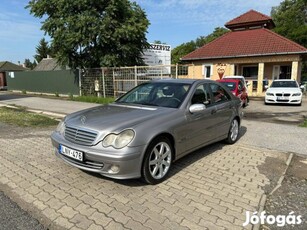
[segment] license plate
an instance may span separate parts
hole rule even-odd
[[[277,100],[289,100],[289,97],[277,97]]]
[[[62,145],[60,145],[59,148],[59,153],[60,153],[69,157],[75,159],[79,161],[83,161],[83,153],[79,151],[75,150],[72,149]]]

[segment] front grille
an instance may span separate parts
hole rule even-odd
[[[97,133],[93,131],[89,131],[87,130],[70,127],[66,126],[64,135],[65,139],[73,143],[75,143],[81,145],[85,145],[87,146],[92,145],[97,136]]]
[[[284,94],[280,93],[276,93],[276,96],[282,97],[281,96],[289,97],[290,95],[290,93],[282,93]]]

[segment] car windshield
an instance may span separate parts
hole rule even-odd
[[[297,81],[273,81],[272,85],[271,86],[271,87],[276,88],[297,88],[298,86],[296,82]]]
[[[173,108],[178,108],[184,100],[191,85],[190,84],[182,83],[158,82],[148,82],[150,83],[145,83],[138,86],[130,91],[126,94],[119,98],[115,103],[122,103],[137,104],[144,105],[157,106]]]
[[[219,82],[222,84],[228,87],[230,89],[228,90],[234,91],[236,86],[236,83],[234,82]]]

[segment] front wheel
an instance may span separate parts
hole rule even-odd
[[[170,170],[172,162],[173,152],[173,148],[171,143],[168,139],[164,137],[160,137],[152,142],[149,146],[145,154],[145,155],[142,167],[142,176],[145,182],[149,184],[156,184],[162,182],[167,176]]]
[[[235,120],[232,120],[228,135],[228,137],[224,140],[229,144],[233,144],[237,141],[239,134],[239,124],[237,119],[233,119]]]

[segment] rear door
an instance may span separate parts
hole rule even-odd
[[[216,138],[223,136],[228,133],[230,125],[231,120],[233,116],[234,106],[231,97],[227,91],[221,86],[215,83],[209,83],[211,92],[213,99],[212,104],[215,108],[216,109],[212,112],[215,114],[215,130],[214,134]]]

